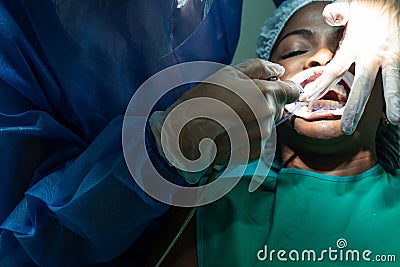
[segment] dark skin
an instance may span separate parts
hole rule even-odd
[[[340,127],[340,117],[334,116],[330,118],[316,118],[312,120],[307,120],[295,116],[287,123],[278,128],[284,164],[285,167],[303,169],[331,175],[341,176],[354,175],[365,171],[376,165],[377,161],[375,149],[375,136],[383,110],[382,83],[379,75],[362,118],[357,129],[353,135],[349,136],[343,134]],[[323,2],[317,2],[308,5],[296,12],[288,22],[280,35],[271,56],[271,61],[279,64],[285,67],[286,71],[281,79],[285,80],[306,69],[313,67],[326,65],[333,57],[343,33],[343,28],[331,27],[325,23],[321,14],[323,9],[328,4]]]

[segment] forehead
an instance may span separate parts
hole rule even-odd
[[[322,12],[324,8],[330,2],[313,2],[300,9],[289,19],[280,35],[283,36],[288,32],[298,29],[302,29],[303,28],[307,29],[322,30],[328,30],[333,28],[326,23],[323,19]]]

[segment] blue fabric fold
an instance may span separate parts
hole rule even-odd
[[[124,112],[131,97],[143,81],[156,72],[171,65],[187,61],[206,60],[230,64],[238,41],[242,1],[238,0],[214,0],[207,16],[184,38],[176,38],[171,50],[161,56],[143,60],[142,55],[151,53],[131,31],[131,38],[138,44],[134,46],[118,38],[107,40],[111,52],[103,47],[86,46],[68,31],[52,0],[0,0],[0,192],[0,266],[98,266],[117,266],[119,256],[129,248],[134,251],[136,246],[151,246],[151,244],[136,244],[136,239],[155,228],[149,226],[157,222],[168,209],[167,205],[158,202],[142,191],[132,178],[126,166],[122,152],[121,133]],[[150,155],[157,169],[172,182],[182,184],[184,180],[160,158],[155,148],[153,139],[144,132],[137,132],[137,142],[147,141]],[[165,109],[183,93],[183,89],[162,100],[155,109]],[[144,168],[139,161],[137,168]],[[144,25],[147,21],[135,21]],[[152,17],[151,12],[144,17]]]

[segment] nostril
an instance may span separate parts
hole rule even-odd
[[[316,61],[312,61],[309,63],[310,67],[315,67],[320,66],[322,65],[318,62]]]

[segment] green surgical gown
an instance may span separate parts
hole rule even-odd
[[[277,173],[272,171],[259,189],[252,193],[247,192],[251,177],[244,177],[231,192],[219,200],[198,210],[197,218],[198,254],[199,266],[238,266],[242,267],[259,266],[399,266],[400,259],[400,169],[395,175],[389,174],[379,165],[357,176],[337,177],[296,169],[282,169]]]

